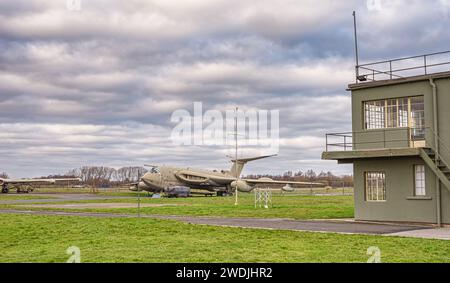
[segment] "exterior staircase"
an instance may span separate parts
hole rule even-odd
[[[436,153],[433,149],[429,148],[424,148],[420,149],[420,155],[427,165],[435,174],[446,188],[446,189],[450,191],[450,166],[446,163],[443,161],[442,157],[437,154]]]

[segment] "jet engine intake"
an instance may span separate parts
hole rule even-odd
[[[289,184],[288,184],[282,187],[282,189],[283,191],[288,192],[293,192],[296,190]]]
[[[145,182],[140,181],[135,188],[136,191],[151,191],[151,188],[144,183]]]
[[[254,188],[245,181],[242,180],[232,181],[231,186],[234,189],[238,188],[237,189],[238,191],[243,192],[251,192]]]

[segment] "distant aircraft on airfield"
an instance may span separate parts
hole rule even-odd
[[[321,183],[302,182],[280,181],[276,181],[269,178],[251,179],[240,179],[239,177],[246,163],[253,161],[275,156],[275,155],[232,160],[233,165],[230,170],[213,171],[209,170],[150,165],[145,165],[152,169],[142,177],[138,183],[133,184],[130,190],[134,191],[138,191],[142,190],[154,193],[164,193],[170,196],[189,196],[191,193],[191,189],[205,191],[205,194],[215,193],[219,196],[230,195],[237,190],[241,192],[250,192],[255,189],[258,185],[271,185],[276,184],[286,185],[281,189],[284,191],[294,191],[291,185],[308,186],[314,185],[325,186]]]
[[[18,193],[28,193],[33,191],[34,189],[33,185],[40,184],[53,184],[59,182],[81,181],[81,178],[67,178],[45,179],[8,179],[0,178],[0,183],[1,193],[7,194],[11,189],[16,189]]]

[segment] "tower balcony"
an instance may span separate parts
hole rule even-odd
[[[322,159],[327,160],[337,160],[341,163],[350,163],[358,159],[411,156],[420,156],[420,148],[428,148],[427,140],[432,140],[432,135],[427,128],[386,128],[386,129],[364,130],[366,131],[339,133],[334,133],[326,134],[326,150],[322,155]]]

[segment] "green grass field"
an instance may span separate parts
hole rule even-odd
[[[146,197],[141,199],[142,203],[159,204],[174,204],[177,206],[147,207],[141,208],[141,213],[146,214],[177,215],[208,216],[241,217],[283,218],[306,219],[323,219],[352,218],[354,214],[353,197],[349,196],[286,196],[288,197],[276,196],[273,197],[273,207],[269,209],[255,209],[254,204],[254,196],[251,194],[239,194],[239,206],[234,205],[234,197],[200,197],[181,199],[153,199]],[[58,204],[79,203],[85,203],[89,202],[98,203],[135,203],[137,207],[137,198],[127,198],[125,199],[116,199],[68,202],[58,202]],[[82,211],[91,212],[132,213],[138,213],[136,208],[116,208],[112,209],[102,208],[98,209],[82,209]],[[0,208],[7,209],[29,209],[30,203],[18,205],[0,205]],[[69,210],[69,209],[37,208],[30,208],[40,210]],[[76,209],[70,209],[72,211]]]
[[[165,220],[137,219],[95,218],[49,216],[13,215],[3,215],[0,219],[0,262],[65,262],[70,257],[66,253],[67,247],[74,246],[81,248],[81,262],[366,262],[369,257],[366,253],[369,247],[376,246],[380,248],[382,262],[450,262],[450,245],[448,241],[376,236],[327,234],[319,233],[261,230],[203,226]]]

